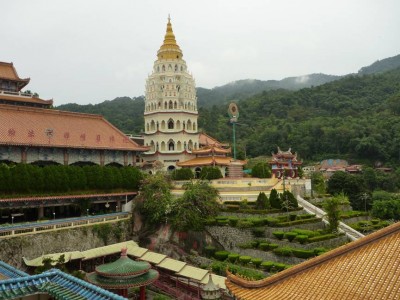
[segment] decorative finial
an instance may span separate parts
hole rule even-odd
[[[121,249],[121,257],[127,257],[127,249],[128,251],[127,247],[125,247]]]
[[[168,14],[168,23],[170,23],[170,18],[171,20],[170,15],[170,14]]]

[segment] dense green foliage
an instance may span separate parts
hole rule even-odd
[[[100,190],[104,191],[116,189],[121,189],[138,190],[140,182],[142,178],[142,174],[138,169],[131,167],[125,167],[119,168],[115,167],[87,166],[83,167],[75,166],[54,165],[43,167],[27,164],[8,165],[0,164],[0,193],[5,195],[10,194],[22,194],[35,193],[39,194],[54,193],[60,193],[90,190]]]
[[[189,180],[194,178],[194,174],[192,170],[189,168],[183,168],[179,169],[175,169],[171,174],[171,178],[174,180]]]
[[[200,173],[200,178],[204,180],[209,180],[218,179],[223,177],[221,172],[219,168],[210,166],[211,167],[206,166],[204,167],[203,167]]]
[[[189,230],[199,231],[203,229],[207,218],[218,215],[220,206],[217,201],[218,197],[218,190],[205,181],[191,181],[183,186],[185,191],[182,197],[176,200],[174,204],[172,224],[176,229],[184,231]]]
[[[259,162],[253,167],[251,173],[252,177],[263,178],[271,178],[271,169],[270,165],[265,162]]]
[[[324,209],[327,214],[329,224],[329,228],[330,232],[336,232],[338,229],[339,224],[340,220],[340,206],[344,201],[348,202],[348,201],[347,197],[343,195],[345,194],[340,194],[336,196],[325,200],[323,205]]]
[[[140,193],[136,198],[141,204],[139,205],[139,209],[148,224],[154,225],[158,225],[162,222],[166,222],[172,211],[173,201],[171,193],[172,184],[170,179],[166,176],[161,173],[156,174],[151,176],[147,176],[142,182]]]
[[[239,102],[241,125],[236,128],[239,154],[246,150],[246,154],[254,157],[267,154],[276,150],[276,145],[285,148],[293,147],[305,159],[319,160],[331,157],[337,157],[374,162],[379,161],[397,163],[399,158],[398,154],[400,135],[400,100],[400,68],[379,75],[351,76],[320,86],[292,92],[282,90],[265,92]],[[225,106],[209,108],[200,108],[199,113],[199,127],[208,132],[212,132],[217,139],[229,141],[231,132],[227,118]]]
[[[265,193],[264,192],[260,192],[257,198],[256,203],[256,208],[259,209],[266,209],[270,208],[270,205],[269,200]]]
[[[279,196],[278,191],[277,193],[276,189],[272,189],[270,193],[269,200],[271,207],[277,209],[281,209],[282,205],[281,204],[281,198]]]

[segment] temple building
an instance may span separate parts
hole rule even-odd
[[[278,153],[272,153],[272,159],[268,162],[271,166],[273,176],[280,179],[284,177],[289,178],[298,178],[298,168],[302,165],[302,161],[297,160],[297,153],[292,153],[290,148],[286,151],[282,151],[278,146]]]
[[[99,115],[75,113],[51,109],[53,100],[43,100],[34,95],[21,92],[22,88],[28,84],[30,79],[20,79],[12,63],[0,63],[0,162],[12,163],[33,163],[42,165],[53,164],[75,165],[91,164],[106,165],[110,164],[123,166],[134,165],[140,160],[139,155],[148,149],[131,140],[115,127]]]
[[[164,41],[157,53],[157,59],[154,63],[152,74],[147,78],[146,85],[144,120],[145,122],[145,132],[144,145],[150,147],[149,151],[145,153],[144,160],[150,165],[157,165],[164,170],[173,170],[177,167],[177,162],[185,161],[194,157],[192,150],[199,149],[198,116],[195,82],[191,74],[189,74],[185,60],[183,60],[183,54],[176,40],[169,17]]]
[[[40,99],[38,95],[29,91],[25,92],[20,91],[30,82],[30,78],[23,79],[19,77],[13,63],[0,62],[0,104],[5,104],[23,106],[37,107],[44,108],[49,108],[53,105],[53,100],[46,100]]]

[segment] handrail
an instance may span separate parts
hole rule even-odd
[[[31,223],[15,225],[0,227],[0,238],[5,238],[7,237],[25,234],[34,234],[40,232],[58,230],[70,228],[86,226],[91,225],[96,223],[113,222],[123,219],[129,218],[130,212],[119,212],[115,213],[93,216],[89,216],[74,218],[63,219],[47,221],[43,222]]]

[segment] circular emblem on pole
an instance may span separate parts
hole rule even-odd
[[[235,102],[234,104],[233,102],[231,103],[230,104],[228,109],[228,113],[231,119],[231,122],[236,122],[238,117],[239,117],[239,111],[238,107]]]

